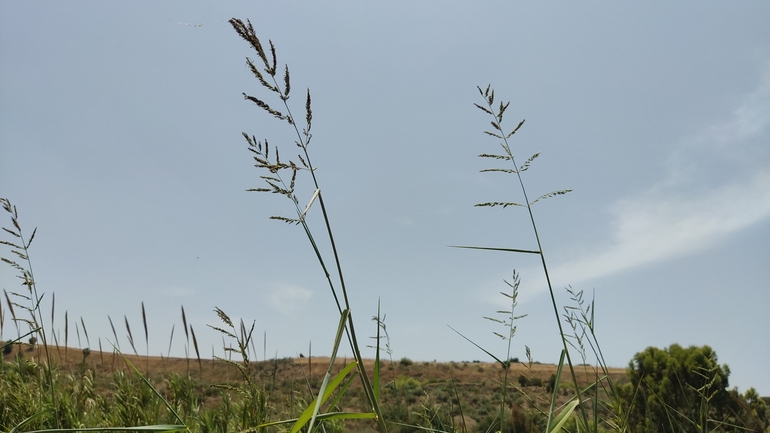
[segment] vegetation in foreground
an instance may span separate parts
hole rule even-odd
[[[327,358],[285,358],[251,363],[251,369],[257,393],[251,394],[238,369],[225,360],[205,360],[127,355],[127,359],[138,368],[193,432],[234,432],[246,430],[259,423],[296,417],[311,398],[311,389],[318,389]],[[403,358],[395,361],[383,361],[381,398],[384,413],[393,424],[390,430],[404,432],[418,431],[418,427],[461,432],[485,432],[496,423],[503,370],[498,364],[476,360],[449,363],[417,362]],[[59,427],[69,428],[155,425],[174,422],[174,416],[164,404],[116,352],[85,351],[73,348],[53,347],[52,354],[56,400],[60,410]],[[46,355],[42,346],[17,343],[8,346],[0,370],[0,431],[9,431],[25,419],[51,404],[46,382]],[[548,410],[557,365],[514,361],[510,364],[511,386],[509,431],[523,432],[542,431],[543,412]],[[674,346],[668,350],[649,348],[635,356],[632,365],[647,365],[646,369],[610,369],[611,379],[632,392],[635,378],[644,373],[648,390],[644,405],[656,404],[649,396],[658,395],[671,402],[697,396],[671,396],[678,391],[662,378],[685,377],[689,367],[679,364],[679,372],[672,369],[677,363],[667,359],[666,351],[676,358],[686,354],[694,360],[707,348],[686,349]],[[725,388],[714,406],[730,424],[747,426],[747,431],[764,432],[769,424],[767,406],[770,398],[760,398],[752,389],[743,394]],[[363,410],[366,406],[364,393],[355,382],[347,392],[346,410]],[[25,427],[27,431],[53,427],[50,406],[47,413]],[[345,425],[337,425],[337,431],[373,431],[370,424],[350,421]],[[567,381],[558,386],[560,405],[576,393]],[[592,369],[584,367],[587,372],[579,379],[585,385],[594,381]],[[650,416],[658,416],[666,411],[659,403]],[[337,360],[334,372],[344,369],[347,360]],[[651,370],[652,363],[664,363],[669,369]],[[664,431],[637,426],[629,431]],[[679,410],[698,409],[692,405],[684,405]],[[374,360],[367,359],[367,368],[373,368]]]
[[[69,350],[61,348],[56,335],[45,329],[41,305],[43,298],[37,291],[28,250],[35,235],[24,237],[16,209],[4,198],[1,205],[11,216],[12,227],[3,229],[14,238],[1,242],[10,247],[13,259],[1,258],[18,272],[25,290],[4,293],[19,338],[2,345],[10,360],[3,360],[0,400],[0,428],[10,431],[49,431],[114,430],[231,432],[379,430],[410,431],[510,432],[609,431],[655,432],[768,431],[767,403],[751,389],[743,395],[727,389],[729,368],[719,365],[715,354],[708,346],[684,348],[674,345],[664,350],[651,348],[637,354],[629,365],[626,382],[614,376],[606,364],[595,333],[593,301],[585,302],[582,292],[569,290],[573,303],[559,310],[532,208],[539,201],[568,193],[570,189],[548,192],[530,201],[522,176],[540,154],[536,153],[519,166],[508,142],[524,123],[523,119],[514,129],[505,129],[503,119],[509,103],[496,102],[492,87],[478,88],[483,103],[474,105],[491,118],[492,129],[483,133],[498,140],[502,151],[478,155],[501,165],[484,170],[512,175],[523,200],[479,203],[483,207],[524,207],[528,213],[536,247],[524,248],[459,247],[539,256],[560,334],[561,357],[548,378],[537,377],[528,352],[525,371],[515,369],[510,353],[519,317],[516,312],[519,279],[515,270],[504,295],[511,307],[488,319],[503,328],[496,333],[506,344],[502,357],[462,336],[493,360],[493,364],[463,363],[447,367],[444,377],[433,382],[416,374],[417,365],[406,359],[390,365],[379,360],[385,324],[378,311],[374,361],[363,360],[340,258],[309,149],[312,118],[310,90],[306,93],[304,126],[299,125],[289,106],[291,83],[288,65],[280,75],[274,43],[263,45],[250,22],[232,19],[230,24],[258,55],[256,63],[247,57],[247,66],[280,109],[260,97],[243,94],[244,98],[290,127],[298,154],[294,160],[280,160],[278,148],[243,132],[265,186],[248,191],[274,193],[291,201],[292,215],[271,218],[303,228],[336,303],[339,322],[331,357],[323,362],[319,376],[312,375],[312,358],[302,376],[278,377],[279,360],[260,364],[249,361],[253,327],[236,326],[222,309],[215,309],[222,324],[212,327],[234,343],[225,349],[236,358],[219,359],[237,377],[232,381],[202,383],[204,369],[192,327],[184,323],[185,336],[192,336],[200,379],[188,365],[185,375],[175,371],[158,370],[150,370],[148,358],[144,374],[126,355],[118,358],[127,368],[117,368],[114,354],[110,369],[105,371],[104,354],[100,349],[100,365],[89,363],[90,348],[82,351],[82,361],[74,370],[67,362]],[[315,234],[305,220],[315,202],[321,210],[324,233]],[[491,370],[494,377],[474,383],[455,379],[465,370]],[[353,360],[338,360],[337,353],[343,341],[351,348]],[[18,344],[28,337],[34,356],[25,357]],[[306,199],[300,200],[297,186],[311,185]],[[322,255],[319,242],[328,242],[331,258]],[[65,352],[65,367],[60,367],[54,350]],[[286,371],[291,371],[296,363],[285,359]],[[126,320],[130,343],[136,354],[133,337]],[[216,374],[217,360],[207,366]],[[20,326],[29,330],[21,335]]]

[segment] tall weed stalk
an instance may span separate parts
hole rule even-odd
[[[277,65],[276,50],[272,41],[268,41],[269,53],[259,38],[250,22],[234,18],[228,21],[240,37],[246,41],[257,54],[259,58],[256,62],[247,57],[246,64],[265,90],[277,100],[279,109],[259,97],[243,93],[243,97],[279,120],[289,125],[296,137],[295,144],[299,150],[296,160],[281,160],[277,145],[272,150],[267,140],[259,141],[252,135],[242,133],[248,144],[248,150],[252,152],[256,167],[268,172],[260,177],[268,187],[252,188],[247,191],[275,193],[290,200],[295,213],[293,217],[275,216],[270,218],[302,227],[323,271],[341,318],[345,318],[343,329],[353,354],[366,397],[376,418],[381,433],[388,431],[378,403],[378,396],[364,366],[357,338],[346,285],[339,255],[323,195],[308,149],[312,139],[312,115],[310,90],[306,92],[304,127],[300,127],[288,104],[291,90],[291,82],[288,64],[284,67],[281,75]],[[318,243],[306,220],[310,208],[317,201],[320,208],[326,232],[325,237],[331,248],[334,272],[337,276],[333,278],[326,260],[320,251]],[[307,173],[312,181],[313,189],[306,206],[302,208],[295,188],[297,177],[300,173]],[[309,423],[311,427],[321,407],[317,403]],[[335,338],[335,353],[341,340]],[[322,389],[330,378],[327,373]],[[291,431],[302,427],[298,422]]]
[[[37,227],[33,230],[28,240],[26,240],[20,224],[16,207],[6,198],[0,198],[0,204],[6,212],[11,216],[12,228],[2,227],[4,231],[16,239],[9,241],[0,239],[0,244],[6,245],[11,248],[10,253],[17,257],[11,259],[0,256],[0,260],[14,268],[18,273],[18,278],[22,279],[22,284],[26,289],[26,293],[11,292],[15,299],[27,301],[27,305],[12,300],[6,291],[5,296],[17,327],[19,322],[24,322],[29,326],[30,345],[34,345],[37,341],[41,342],[45,350],[47,362],[45,370],[46,382],[48,386],[53,407],[55,426],[58,426],[58,408],[56,401],[55,387],[51,356],[48,346],[47,338],[43,323],[41,304],[43,296],[39,295],[33,272],[32,264],[29,253],[29,249],[36,233]],[[13,306],[29,311],[31,319],[17,318],[13,312]],[[38,341],[37,336],[41,337]]]
[[[594,333],[593,310],[593,303],[586,309],[583,304],[582,292],[577,293],[570,291],[576,306],[565,306],[564,319],[572,328],[572,335],[565,332],[550,275],[544,251],[533,210],[533,205],[545,199],[566,194],[573,190],[567,189],[554,191],[541,195],[534,200],[530,199],[521,174],[528,170],[540,153],[535,153],[522,164],[518,164],[511,148],[510,139],[524,125],[524,119],[511,129],[503,128],[504,114],[511,103],[495,102],[495,93],[490,85],[485,88],[477,87],[483,103],[473,104],[480,110],[491,117],[492,130],[484,130],[485,134],[498,140],[502,151],[494,153],[482,153],[478,157],[499,162],[505,166],[482,169],[482,172],[494,172],[514,175],[516,184],[523,198],[523,202],[499,201],[479,203],[477,207],[524,207],[527,211],[537,247],[536,249],[463,246],[459,248],[466,248],[537,255],[540,259],[559,332],[562,348],[562,353],[556,376],[556,385],[552,391],[551,405],[547,415],[546,431],[550,432],[560,430],[574,410],[578,411],[581,430],[588,431],[598,429],[599,397],[598,393],[599,383],[609,383],[607,392],[616,402],[620,399],[607,373],[606,365]],[[569,347],[579,349],[585,365],[585,345],[586,340],[595,355],[602,375],[583,390],[577,380],[576,369]],[[557,415],[556,400],[559,389],[558,384],[565,361],[576,393],[573,401],[569,401]],[[615,410],[613,424],[621,429],[624,425],[622,410],[619,404],[611,405]],[[584,403],[587,396],[593,404],[593,419],[591,419]]]

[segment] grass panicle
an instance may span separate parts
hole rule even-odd
[[[279,111],[262,99],[243,93],[244,97],[278,119],[286,121],[292,128],[296,137],[295,145],[301,150],[298,156],[299,165],[291,160],[281,161],[277,145],[273,147],[274,158],[270,156],[271,147],[267,141],[263,143],[247,133],[242,133],[258,169],[266,170],[269,174],[261,175],[261,179],[266,183],[268,187],[252,188],[248,191],[267,192],[282,195],[290,200],[296,216],[273,216],[272,219],[302,226],[325,276],[340,315],[346,312],[347,322],[344,328],[347,339],[355,359],[366,397],[369,402],[376,417],[378,427],[382,433],[387,431],[371,380],[364,366],[356,335],[354,322],[340,259],[323,196],[308,149],[311,140],[312,116],[310,91],[308,89],[305,104],[305,125],[301,130],[295,121],[288,103],[290,87],[289,67],[285,66],[284,83],[283,89],[276,79],[277,63],[275,47],[270,40],[271,59],[266,56],[263,46],[250,21],[244,21],[234,18],[229,21],[240,37],[248,42],[261,59],[264,67],[261,72],[248,57],[247,64],[252,73],[267,91],[277,97],[284,112]],[[321,211],[326,229],[326,239],[330,246],[337,276],[335,283],[317,244],[316,238],[306,221],[310,207],[317,201]],[[302,210],[299,198],[295,189],[297,177],[301,170],[309,173],[313,186],[307,206]],[[339,284],[339,292],[335,284]]]

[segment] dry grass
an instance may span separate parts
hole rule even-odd
[[[498,394],[503,371],[498,363],[480,362],[415,362],[407,366],[397,362],[386,362],[382,363],[380,383],[384,389],[392,389],[397,380],[411,377],[419,385],[417,389],[421,394],[432,395],[435,391],[454,386],[465,401],[460,402],[471,407],[474,396],[490,396]],[[240,372],[232,365],[222,360],[202,359],[200,365],[195,361],[190,369],[190,360],[185,358],[150,357],[126,354],[125,358],[138,367],[144,375],[162,385],[163,379],[171,375],[188,376],[203,388],[218,384],[238,384],[242,379]],[[286,358],[252,363],[254,375],[269,388],[284,395],[289,389],[305,389],[307,380],[316,390],[330,361],[328,357]],[[108,380],[101,380],[118,370],[131,371],[118,353],[93,350],[85,360],[81,349],[60,347],[51,349],[51,360],[61,374],[76,374],[87,369],[94,372],[97,384],[106,384]],[[536,378],[545,382],[558,370],[555,364],[534,364],[530,367],[519,363],[512,363],[509,374],[512,383],[517,385],[516,380],[521,374],[530,379]],[[46,358],[45,349],[41,346],[32,347],[28,344],[14,344],[12,352],[3,356],[5,361],[10,361],[21,355],[23,359],[39,361]],[[548,394],[543,386],[528,386],[521,389],[547,406]],[[577,376],[583,386],[596,380],[593,372],[588,368]],[[609,373],[614,381],[624,381],[626,372],[624,368],[612,368]],[[219,402],[220,398],[213,393],[204,398],[203,405],[210,408]],[[338,357],[333,370],[335,374],[352,360]],[[355,396],[364,394],[356,390],[362,386],[355,380],[349,393]],[[366,370],[374,371],[374,359],[364,359]],[[563,390],[563,401],[574,393]],[[363,403],[358,399],[353,399],[349,404]]]

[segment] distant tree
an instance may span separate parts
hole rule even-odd
[[[727,365],[718,365],[716,353],[708,346],[683,348],[676,343],[665,349],[650,347],[634,356],[627,370],[629,381],[622,390],[622,395],[628,408],[628,423],[631,431],[648,432],[697,432],[710,431],[729,417],[734,400],[728,391],[728,378],[730,371]],[[721,424],[720,429],[726,428]]]

